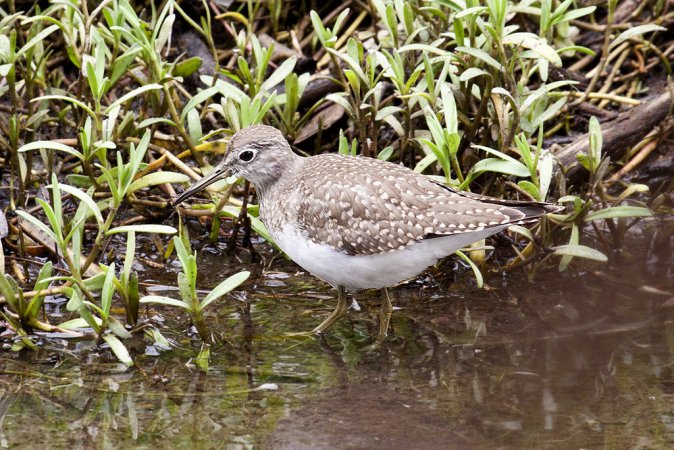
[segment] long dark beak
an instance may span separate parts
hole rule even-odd
[[[173,205],[174,207],[186,199],[199,192],[215,182],[230,176],[232,170],[225,168],[220,164],[214,168],[212,172],[195,183],[174,200]]]

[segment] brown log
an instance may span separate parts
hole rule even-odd
[[[648,133],[663,122],[670,112],[672,105],[672,99],[668,90],[644,100],[640,105],[622,112],[614,119],[601,124],[603,143],[602,153],[614,161],[621,159],[629,148],[641,141]],[[567,176],[572,182],[577,182],[587,177],[588,173],[577,161],[577,155],[589,152],[589,133],[586,133],[567,146],[558,151],[555,155],[562,167],[568,169]]]

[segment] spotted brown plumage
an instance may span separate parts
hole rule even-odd
[[[302,157],[294,153],[281,133],[273,127],[258,125],[241,130],[232,137],[224,159],[214,170],[176,199],[178,203],[217,180],[232,175],[243,176],[256,187],[260,201],[260,215],[276,244],[302,267],[336,287],[339,293],[338,305],[334,313],[313,331],[322,332],[346,311],[344,289],[352,289],[383,288],[382,316],[390,316],[390,304],[386,288],[414,276],[439,259],[465,246],[499,232],[511,224],[529,223],[560,208],[546,203],[506,201],[454,190],[400,165],[374,159],[330,154]]]
[[[507,224],[522,223],[540,217],[546,210],[538,207],[525,211],[504,205],[485,203],[485,197],[471,197],[439,184],[402,166],[368,158],[325,154],[303,159],[301,168],[280,185],[275,194],[285,199],[282,204],[276,201],[264,218],[271,228],[280,228],[281,221],[293,221],[314,242],[351,255],[368,255],[384,252],[391,252],[421,240],[462,233],[469,233]]]

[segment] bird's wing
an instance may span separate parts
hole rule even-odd
[[[302,178],[293,181],[303,194],[298,203],[297,225],[313,242],[329,245],[339,251],[352,255],[365,255],[394,250],[423,239],[462,233],[480,232],[488,228],[500,229],[505,224],[521,222],[530,215],[541,216],[546,212],[540,208],[534,208],[530,211],[520,210],[531,205],[513,206],[506,202],[492,203],[489,198],[470,194],[461,193],[434,182],[429,178],[397,165],[369,158],[351,158],[332,155],[322,155],[307,159]]]

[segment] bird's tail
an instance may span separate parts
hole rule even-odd
[[[521,212],[528,218],[537,218],[549,213],[556,213],[562,211],[565,207],[548,203],[538,202],[516,202],[512,201],[506,205]]]

